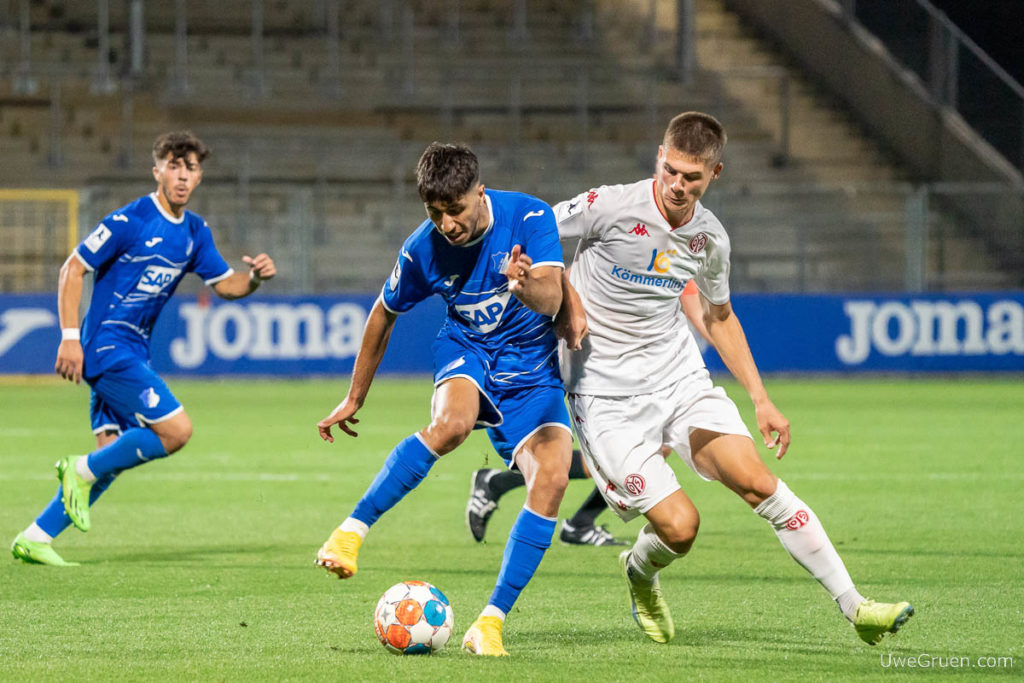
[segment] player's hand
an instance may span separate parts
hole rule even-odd
[[[243,262],[250,266],[250,278],[260,281],[271,279],[276,275],[276,267],[271,257],[264,253],[260,253],[254,258],[247,255],[242,257]]]
[[[582,349],[582,340],[590,333],[586,315],[581,306],[575,307],[563,305],[556,316],[554,322],[554,328],[556,336],[564,340],[569,350],[576,351]]]
[[[787,451],[791,442],[790,425],[788,421],[768,398],[755,404],[755,411],[758,428],[764,440],[765,445],[769,450],[779,446],[779,450],[776,455],[776,459],[781,459]],[[773,439],[772,433],[776,435]]]
[[[336,425],[340,430],[353,437],[357,437],[359,435],[349,426],[360,422],[354,415],[360,407],[347,398],[342,403],[338,405],[332,413],[317,423],[317,425],[320,436],[323,440],[333,443],[334,439],[331,431],[331,427]]]
[[[514,294],[526,288],[531,275],[532,259],[523,252],[521,246],[517,244],[513,246],[510,256],[508,265],[504,273],[509,281],[509,291]]]
[[[84,361],[84,353],[80,341],[73,339],[67,339],[60,343],[55,364],[55,372],[66,380],[79,384],[81,380]]]

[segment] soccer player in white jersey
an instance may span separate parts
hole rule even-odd
[[[702,479],[720,481],[753,508],[773,528],[784,548],[824,586],[861,638],[872,645],[899,629],[914,612],[909,602],[880,603],[865,599],[857,590],[815,513],[764,465],[734,403],[711,380],[679,305],[679,293],[691,278],[698,285],[707,335],[728,368],[750,396],[765,445],[783,457],[790,444],[790,424],[767,395],[740,324],[730,305],[729,274],[730,241],[719,220],[698,201],[721,172],[726,133],[719,122],[705,113],[687,112],[671,120],[658,151],[655,177],[630,184],[599,187],[555,206],[561,239],[580,242],[570,275],[590,331],[578,351],[563,349],[561,364],[577,434],[591,473],[610,506],[626,521],[643,514],[647,520],[632,548],[620,554],[620,567],[629,589],[635,620],[650,639],[665,643],[674,636],[673,622],[659,585],[658,572],[689,551],[699,528],[699,514],[659,451],[663,444],[673,448]]]
[[[193,425],[180,402],[149,364],[149,342],[153,327],[163,307],[187,272],[194,272],[223,299],[246,297],[277,272],[269,255],[243,256],[249,271],[236,273],[219,254],[206,221],[185,207],[202,178],[202,164],[209,151],[203,142],[189,131],[166,133],[157,138],[152,149],[156,190],[107,215],[70,255],[59,272],[58,302],[62,339],[56,355],[55,372],[75,384],[84,379],[91,387],[90,415],[98,449],[87,455],[63,457],[57,464],[58,492],[27,529],[13,540],[12,555],[26,563],[65,566],[76,564],[64,561],[52,548],[52,540],[72,524],[83,532],[91,528],[90,508],[121,472],[175,453],[189,441]],[[93,273],[94,286],[87,316],[79,327],[79,307],[85,273]]]

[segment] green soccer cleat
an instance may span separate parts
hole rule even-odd
[[[648,637],[656,642],[665,643],[674,638],[674,624],[668,606],[661,593],[659,580],[657,576],[650,585],[635,582],[631,579],[628,561],[631,550],[626,550],[619,554],[619,562],[622,575],[626,581],[632,605],[633,618]]]
[[[52,547],[51,543],[29,541],[22,532],[14,540],[11,547],[11,552],[13,557],[27,564],[37,564],[62,567],[79,566],[78,563],[65,561]]]
[[[896,633],[914,614],[914,608],[908,602],[890,603],[879,603],[872,600],[866,600],[859,605],[852,624],[860,638],[870,645],[875,645],[880,642],[886,633]]]
[[[62,487],[62,500],[65,510],[75,527],[84,532],[89,531],[91,525],[89,510],[89,500],[92,483],[84,480],[76,471],[75,465],[79,458],[84,456],[68,456],[56,462],[57,477]]]

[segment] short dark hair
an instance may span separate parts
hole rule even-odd
[[[663,139],[663,145],[711,165],[716,165],[721,159],[723,149],[727,141],[727,135],[721,123],[711,115],[692,111],[677,115],[670,121]]]
[[[152,153],[155,162],[163,159],[170,153],[172,159],[187,158],[190,153],[194,152],[199,163],[204,162],[211,150],[190,130],[165,133],[157,137],[153,146]]]
[[[476,186],[479,181],[479,166],[477,156],[465,145],[433,142],[426,149],[419,160],[416,170],[417,188],[422,201],[429,204],[435,202],[450,203],[466,194]]]

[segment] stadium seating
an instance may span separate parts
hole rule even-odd
[[[91,3],[32,2],[31,71],[39,86],[35,93],[15,92],[13,74],[20,58],[17,40],[0,41],[0,147],[7,161],[0,173],[3,186],[92,187],[81,209],[84,229],[116,205],[148,190],[148,147],[155,135],[171,127],[191,126],[215,149],[193,206],[215,226],[222,251],[231,258],[254,249],[272,251],[282,263],[281,290],[376,289],[391,265],[398,242],[423,215],[411,175],[419,151],[434,138],[468,141],[480,153],[487,185],[520,189],[555,202],[596,184],[628,181],[651,172],[658,137],[671,114],[698,108],[717,114],[731,131],[724,177],[706,200],[734,234],[734,287],[749,291],[901,289],[904,277],[906,209],[910,178],[835,105],[722,7],[720,0],[699,0],[696,33],[699,70],[685,86],[674,78],[673,3],[660,3],[656,26],[648,21],[649,2],[564,2],[529,0],[522,18],[511,0],[339,2],[340,38],[333,58],[323,29],[328,1],[264,0],[260,53],[252,51],[252,1],[188,2],[187,89],[181,90],[175,56],[175,3],[146,3],[146,69],[137,83],[122,80],[116,93],[95,93],[96,21]],[[932,250],[929,273],[970,286],[974,277],[996,286],[1004,281],[986,257],[981,240],[947,225],[952,219],[935,211],[931,218],[942,234],[960,234],[956,241]],[[112,73],[123,71],[127,3],[110,3]],[[789,129],[780,131],[782,106],[788,111]]]

